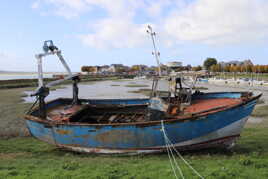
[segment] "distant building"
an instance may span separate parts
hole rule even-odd
[[[182,62],[176,61],[171,61],[173,62],[168,62],[166,65],[168,68],[169,73],[171,71],[175,72],[184,71],[189,71],[191,69],[191,65],[183,66]]]
[[[108,65],[104,65],[99,67],[99,72],[102,73],[108,73],[110,68],[110,66]]]
[[[222,67],[229,66],[238,66],[249,65],[253,65],[253,64],[250,59],[242,61],[235,60],[227,62],[219,62],[219,63]]]
[[[250,59],[246,60],[245,59],[243,63],[245,63],[242,65],[254,65]]]
[[[174,61],[170,62],[169,62],[165,65],[171,68],[183,67],[182,66],[182,62]]]
[[[111,64],[109,68],[109,72],[115,73],[120,72],[127,71],[129,67],[125,66],[122,64]]]

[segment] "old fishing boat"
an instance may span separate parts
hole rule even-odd
[[[80,152],[97,153],[135,153],[150,153],[166,151],[165,142],[162,130],[164,125],[166,133],[170,140],[178,150],[192,150],[219,146],[222,147],[232,147],[235,141],[239,136],[248,118],[261,95],[250,92],[229,92],[203,93],[198,91],[192,92],[191,89],[182,87],[181,78],[172,78],[173,86],[168,97],[159,97],[154,90],[150,98],[144,99],[78,99],[78,86],[79,76],[73,75],[63,58],[59,49],[53,45],[52,41],[47,41],[44,46],[44,53],[35,56],[38,60],[39,82],[39,86],[33,95],[37,97],[38,106],[31,108],[25,117],[28,128],[32,136],[40,140],[54,145],[58,147]],[[69,74],[65,79],[59,80],[44,85],[42,74],[42,58],[48,55],[57,55]],[[64,98],[57,99],[46,103],[45,98],[49,93],[49,87],[67,79],[73,80],[73,98],[68,99]],[[155,80],[152,89],[156,89],[157,80]]]

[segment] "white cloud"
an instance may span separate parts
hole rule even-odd
[[[268,2],[260,0],[216,0],[199,0],[187,6],[182,12],[172,13],[165,21],[165,31],[171,36],[180,41],[195,41],[215,44],[238,43],[254,41],[257,41],[268,35]]]
[[[53,5],[55,14],[69,18],[76,17],[97,7],[105,11],[107,16],[99,19],[95,19],[94,25],[90,26],[88,34],[80,34],[79,37],[84,43],[92,47],[101,48],[118,48],[139,46],[147,40],[145,31],[146,23],[141,20],[137,21],[137,19],[150,19],[152,24],[154,24],[161,36],[161,42],[171,46],[179,42],[180,43],[187,41],[198,43],[215,44],[246,43],[258,42],[268,37],[268,1],[264,0],[195,0],[191,2],[184,0],[156,0],[154,1],[144,0],[68,0],[38,0],[38,4],[31,6],[36,7],[40,7],[42,3]]]
[[[34,9],[38,9],[40,4],[40,2],[38,1],[36,1],[32,3],[31,8]]]
[[[146,25],[147,24],[135,24],[131,22],[128,18],[108,18],[100,21],[94,25],[92,27],[95,33],[91,33],[86,35],[81,35],[80,38],[86,45],[88,45],[92,47],[101,48],[119,48],[140,46],[143,42],[144,43],[147,34],[145,33]]]
[[[161,16],[163,12],[167,6],[171,5],[175,6],[175,5],[174,3],[173,5],[171,0],[158,0],[156,1],[148,1],[147,5],[145,5],[145,7],[146,11],[149,16],[154,18],[159,17],[161,18]],[[174,2],[176,1],[173,1],[173,3]]]

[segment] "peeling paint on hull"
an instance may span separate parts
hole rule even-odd
[[[222,147],[229,148],[233,147],[235,142],[239,137],[242,130],[248,118],[245,118],[241,120],[236,122],[229,126],[223,128],[217,131],[211,133],[205,136],[202,136],[198,138],[173,145],[180,151],[191,150],[195,150],[208,148],[215,147]],[[77,152],[86,153],[112,154],[130,154],[128,155],[137,154],[146,154],[166,152],[166,150],[165,146],[159,146],[154,148],[142,149],[127,149],[129,150],[120,149],[96,148],[90,148],[73,146],[63,145],[58,145],[58,147]]]
[[[76,152],[82,153],[103,154],[124,154],[128,155],[149,154],[166,152],[166,147],[164,146],[155,148],[141,149],[130,149],[126,150],[122,149],[116,149],[96,148],[91,148],[81,147],[62,145],[57,145],[57,147]],[[190,151],[204,149],[208,148],[219,147],[230,148],[234,146],[234,144],[235,140],[240,136],[238,135],[236,136],[230,136],[228,137],[215,140],[197,144],[182,146],[179,145],[181,144],[174,144],[175,148],[180,151]]]

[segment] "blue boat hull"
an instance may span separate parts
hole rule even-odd
[[[39,119],[35,117],[26,117],[26,122],[31,135],[37,138],[48,143],[61,147],[80,152],[103,153],[145,153],[160,152],[165,150],[165,142],[161,128],[161,120],[137,123],[107,124],[93,124],[71,123],[52,123],[48,121]],[[243,127],[254,108],[260,96],[256,96],[254,99],[242,104],[225,110],[198,117],[194,116],[184,120],[174,119],[164,121],[164,126],[167,134],[172,143],[181,150],[190,150],[215,146],[230,146],[239,135]],[[132,100],[87,100],[92,104],[145,104],[150,101],[147,99],[136,99]],[[195,98],[220,98],[224,97],[235,98],[240,98],[240,93],[211,93],[204,96],[198,96]],[[52,103],[48,104],[48,108],[58,104],[59,100]]]

